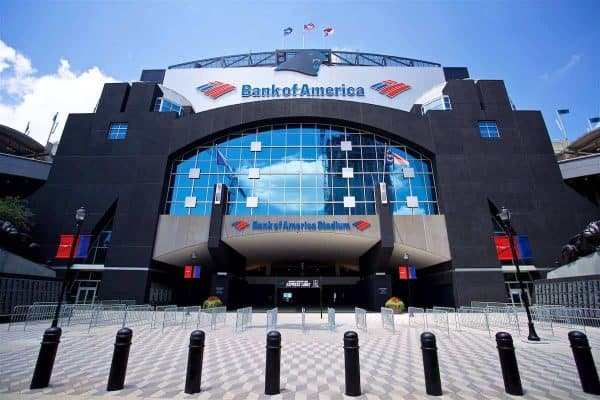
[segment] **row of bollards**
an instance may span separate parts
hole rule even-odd
[[[571,331],[568,335],[583,391],[592,394],[600,395],[600,383],[589,344],[585,334],[578,331]],[[495,336],[506,394],[523,395],[523,391],[512,336],[506,332],[498,332]],[[30,387],[31,389],[46,388],[49,383],[62,331],[58,328],[50,328],[45,331]],[[124,385],[129,354],[132,341],[132,329],[122,328],[117,332],[107,387],[107,391],[122,390]],[[426,390],[427,395],[442,396],[442,390],[435,334],[425,331],[420,337]],[[360,379],[359,344],[358,333],[349,331],[344,334],[343,341],[345,368],[345,395],[350,396],[358,396],[362,395]],[[200,392],[205,334],[201,329],[191,332],[184,393],[192,394]],[[275,395],[280,393],[281,335],[278,331],[271,331],[267,334],[266,347],[265,394]]]

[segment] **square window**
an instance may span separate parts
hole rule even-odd
[[[342,168],[342,177],[345,178],[354,178],[354,175],[353,168],[349,167],[351,168]]]
[[[259,179],[260,177],[260,172],[259,168],[250,168],[249,167],[248,172],[249,170],[248,179]]]
[[[413,178],[415,177],[415,173],[414,168],[405,167],[404,169],[403,167],[403,174],[404,178]]]
[[[250,146],[252,152],[260,152],[262,147],[262,145],[260,141],[253,141]]]
[[[347,208],[354,208],[355,206],[355,197],[353,196],[344,196],[344,207]]]
[[[352,151],[352,142],[350,141],[341,141],[341,150],[344,151]]]
[[[485,138],[499,138],[500,136],[496,121],[479,121],[478,124],[480,135],[480,137]]]
[[[200,169],[198,168],[190,168],[189,171],[188,177],[191,179],[198,179],[200,176]]]
[[[258,197],[252,196],[246,198],[246,207],[249,208],[257,208],[258,206]]]
[[[195,208],[196,206],[196,197],[192,196],[189,196],[185,197],[184,207],[187,208]]]
[[[107,136],[109,140],[124,140],[126,136],[128,128],[128,123],[111,123],[110,127],[109,128],[108,136]]]
[[[407,207],[410,208],[418,208],[419,205],[418,198],[417,196],[408,196],[406,197]]]

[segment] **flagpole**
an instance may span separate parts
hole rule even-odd
[[[304,39],[305,33],[303,29],[302,38],[302,49],[304,49],[305,44]]]
[[[564,139],[567,143],[568,141],[566,129],[563,122],[561,116],[560,118],[560,114],[557,109],[557,111],[556,112],[558,120],[559,120],[562,132],[564,136]]]

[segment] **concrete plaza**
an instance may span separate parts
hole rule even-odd
[[[252,328],[242,333],[235,333],[235,313],[228,313],[226,325],[213,330],[207,329],[202,378],[202,393],[189,396],[183,392],[185,377],[189,336],[194,327],[168,327],[164,329],[141,326],[133,327],[133,338],[124,390],[116,392],[105,392],[117,325],[95,328],[88,333],[88,325],[78,325],[64,328],[50,384],[46,389],[28,390],[43,333],[50,323],[30,325],[24,332],[22,324],[8,329],[7,324],[0,325],[0,399],[77,398],[156,398],[243,399],[269,398],[296,399],[336,399],[344,397],[344,380],[343,333],[355,329],[354,314],[336,314],[336,332],[327,331],[327,313],[321,319],[318,313],[307,314],[307,330],[301,330],[301,314],[279,314],[278,329],[282,333],[281,396],[264,396],[264,383],[266,320],[265,313],[254,313]],[[426,397],[419,336],[423,329],[409,326],[407,314],[396,316],[396,332],[383,330],[379,313],[367,314],[368,332],[359,331],[361,380],[364,399],[417,399]],[[432,330],[437,338],[443,397],[449,399],[485,399],[514,398],[505,394],[495,341],[488,333],[453,329],[450,333]],[[522,336],[513,335],[526,399],[582,399],[595,397],[583,394],[567,338],[567,329],[557,329],[554,336],[542,330],[537,332],[543,339],[542,344],[527,344]],[[600,330],[587,328],[595,360],[599,360]]]

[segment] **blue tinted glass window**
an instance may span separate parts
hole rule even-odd
[[[225,183],[229,188],[228,213],[232,215],[371,215],[376,214],[374,188],[380,182],[387,182],[390,201],[394,214],[433,214],[438,213],[434,178],[430,159],[402,143],[396,142],[378,134],[340,126],[296,123],[260,127],[227,134],[187,152],[173,161],[165,212],[175,215],[210,215],[215,183]],[[245,203],[250,196],[258,196],[258,208],[248,208]],[[344,207],[344,196],[354,196],[356,204],[354,208]],[[407,208],[407,196],[418,197],[418,207]],[[185,208],[185,199],[190,196],[195,197],[196,207]],[[351,140],[352,151],[341,151],[342,140]],[[250,168],[259,168],[259,179],[249,179]],[[354,176],[350,178],[342,177],[342,168],[352,168]],[[251,151],[250,143],[257,140],[261,142],[261,151]],[[403,174],[406,168],[412,169],[414,176]]]
[[[500,136],[496,121],[479,121],[478,125],[479,127],[480,137],[485,138],[499,138]]]
[[[128,123],[112,123],[109,128],[108,136],[107,136],[109,140],[123,140],[126,138],[128,127]]]
[[[157,112],[176,112],[180,117],[183,113],[183,109],[181,106],[174,103],[168,101],[162,98],[157,98],[155,104],[154,111]]]

